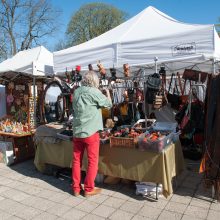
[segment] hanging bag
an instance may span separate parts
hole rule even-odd
[[[185,112],[185,115],[184,115],[182,120],[180,124],[180,129],[183,130],[185,129],[190,120],[191,112],[191,108],[192,96],[190,92],[189,102],[187,108]]]
[[[161,86],[161,82],[160,75],[158,73],[154,73],[154,74],[148,76],[147,83],[147,87],[148,89],[159,90]]]
[[[172,73],[170,82],[168,90],[167,98],[169,103],[170,103],[172,108],[176,109],[180,108],[179,107],[180,102],[179,91],[176,84],[176,80],[174,78],[175,74],[173,73]],[[176,91],[179,94],[175,94],[174,91],[174,90],[173,88],[173,92],[169,91],[171,90],[173,80],[175,80],[174,89],[175,87]]]
[[[186,83],[187,79],[184,80],[184,85],[182,86],[181,78],[180,77],[179,72],[177,72],[177,75],[179,83],[180,90],[181,94],[179,100],[180,98],[180,104],[186,104],[188,99],[188,95],[184,94],[185,92]]]
[[[147,86],[146,95],[146,102],[149,104],[153,104],[153,103],[155,99],[156,95],[160,89],[161,85],[161,82],[160,75],[156,73],[153,74],[148,76],[148,78],[146,82],[146,88]]]
[[[201,81],[203,83],[206,81],[208,73],[196,70],[190,69],[185,69],[183,75],[182,79],[183,77],[184,79],[193,81],[197,82]]]
[[[159,109],[168,103],[168,102],[165,90],[166,90],[166,75],[164,75],[166,74],[162,75],[162,86],[158,93],[156,94],[155,99],[153,104],[153,108],[155,109]]]

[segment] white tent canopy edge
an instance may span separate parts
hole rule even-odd
[[[124,63],[129,63],[130,66],[150,65],[154,65],[154,56],[158,57],[158,63],[166,63],[171,66],[175,66],[175,69],[179,69],[189,65],[187,63],[183,65],[185,61],[190,60],[198,64],[204,61],[209,61],[209,73],[213,67],[211,60],[220,60],[220,39],[215,29],[214,25],[209,25],[189,24],[178,21],[163,13],[155,8],[150,6],[138,14],[122,24],[111,30],[91,40],[76,46],[59,51],[53,53],[54,57],[54,68],[55,74],[63,74],[67,68],[68,70],[75,69],[75,65],[81,65],[83,71],[88,69],[88,64],[92,64],[96,68],[97,61],[100,60],[101,62],[107,69],[112,67],[121,68]]]
[[[23,73],[32,76],[43,76],[52,75],[53,73],[53,57],[52,53],[42,46],[41,46],[19,52],[11,58],[8,59],[0,63],[0,76],[6,73],[12,72],[17,73]]]

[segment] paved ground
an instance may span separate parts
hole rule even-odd
[[[102,185],[103,189],[102,194],[87,199],[82,196],[75,198],[71,194],[70,182],[66,179],[58,179],[54,177],[41,174],[35,168],[32,160],[8,167],[0,162],[0,219],[35,219],[33,220],[41,219],[45,220],[56,219],[86,219],[90,220],[109,219],[123,220],[130,219],[137,220],[146,219],[173,220],[171,219],[192,220],[201,219],[216,220],[220,219],[220,204],[211,198],[211,189],[203,189],[202,178],[197,172],[198,168],[198,164],[192,164],[188,160],[187,165],[188,169],[177,178],[175,190],[174,194],[167,199],[163,197],[159,198],[159,201],[135,195],[135,190],[130,186],[122,184],[115,186],[110,186]]]

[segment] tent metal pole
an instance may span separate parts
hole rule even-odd
[[[154,57],[155,67],[155,73],[159,72],[156,70],[158,70],[157,65],[158,57]]]
[[[213,69],[213,73],[215,76],[216,72],[216,68],[215,61],[215,57],[212,61]]]
[[[33,91],[34,105],[34,126],[36,129],[36,89],[35,91],[36,85],[36,79],[34,75],[33,80]]]

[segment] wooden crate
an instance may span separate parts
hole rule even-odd
[[[110,147],[118,147],[131,148],[135,148],[137,144],[137,138],[133,138],[121,137],[110,137]]]

